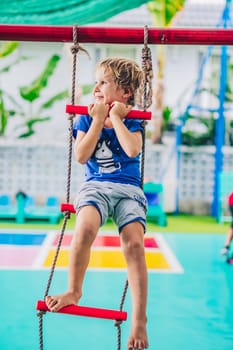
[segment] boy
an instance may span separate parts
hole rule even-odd
[[[132,297],[133,306],[131,331],[128,342],[127,350],[148,348],[148,343],[146,327],[146,312],[148,280],[144,248],[144,236],[146,221],[147,202],[140,185],[140,153],[142,146],[142,128],[140,120],[124,119],[134,104],[134,97],[142,82],[142,72],[136,62],[126,59],[110,58],[102,61],[97,65],[96,74],[96,81],[93,91],[95,103],[90,105],[88,109],[89,116],[80,116],[74,126],[74,135],[76,139],[74,149],[76,160],[85,165],[86,179],[78,194],[76,204],[77,218],[75,231],[70,251],[68,291],[60,295],[46,297],[47,306],[52,311],[56,311],[69,304],[76,304],[82,296],[82,286],[85,273],[89,262],[91,246],[98,232],[99,227],[104,224],[110,214],[119,228],[120,239],[128,270],[128,279]]]

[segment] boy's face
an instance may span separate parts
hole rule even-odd
[[[106,71],[102,68],[98,68],[95,75],[96,79],[95,85],[93,91],[94,98],[96,103],[100,103],[101,102],[105,104],[110,104],[114,102],[115,101],[122,102],[126,104],[127,104],[128,99],[129,97],[129,93],[125,93],[125,92],[121,87],[117,86],[115,82],[113,77],[110,72]]]

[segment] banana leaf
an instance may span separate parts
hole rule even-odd
[[[42,110],[47,109],[53,106],[54,102],[55,104],[56,102],[61,100],[67,98],[69,94],[68,90],[65,90],[57,94],[41,105],[40,109],[39,110],[40,113]]]
[[[51,117],[44,117],[42,118],[32,118],[26,122],[24,126],[25,126],[29,129],[24,133],[19,135],[19,138],[25,138],[30,136],[34,134],[35,132],[35,130],[33,128],[34,124],[47,121],[51,119]]]
[[[60,56],[58,55],[53,55],[49,60],[46,65],[46,66],[43,71],[36,80],[35,80],[28,86],[20,87],[20,94],[22,98],[30,102],[32,102],[40,97],[40,94],[42,90],[46,87],[50,78],[53,74],[54,71],[57,66],[59,59],[60,61]]]
[[[6,109],[5,108],[3,99],[2,94],[1,92],[0,94],[0,135],[4,135],[5,130],[7,125],[8,119],[8,113]]]
[[[20,57],[10,64],[6,66],[1,69],[0,68],[0,73],[5,73],[9,72],[11,68],[20,62],[24,60],[28,60],[30,58],[28,57],[22,56]]]
[[[0,45],[0,58],[1,58],[5,57],[9,55],[13,52],[15,51],[19,44],[18,42],[8,42],[4,43],[1,47]]]

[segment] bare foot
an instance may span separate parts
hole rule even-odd
[[[142,350],[147,349],[149,345],[147,336],[146,327],[145,323],[143,322],[144,323],[139,323],[131,328],[131,333],[128,342],[128,350]]]
[[[81,294],[77,293],[76,293],[67,292],[62,294],[54,296],[46,296],[45,298],[45,302],[49,310],[53,312],[57,312],[58,311],[63,307],[74,304],[77,304],[80,298],[81,298]]]

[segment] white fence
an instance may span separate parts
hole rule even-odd
[[[56,143],[50,144],[45,144],[36,142],[12,141],[0,140],[0,194],[8,194],[14,199],[17,192],[21,190],[30,195],[35,197],[38,203],[44,203],[46,196],[56,196],[62,201],[66,199],[68,148],[67,144]],[[180,179],[177,183],[176,166],[176,157],[170,159],[168,168],[163,179],[165,194],[165,211],[170,212],[175,211],[176,193],[178,187],[179,199],[179,211],[192,213],[209,214],[213,196],[214,172],[214,147],[182,147],[181,152]],[[145,169],[144,173],[145,179],[149,179],[158,183],[163,168],[166,163],[170,148],[165,145],[154,145],[146,144]],[[84,174],[83,167],[73,159],[72,164],[71,189],[71,201],[75,197],[78,187],[84,179]],[[224,170],[233,171],[233,150],[231,146],[224,149]]]

